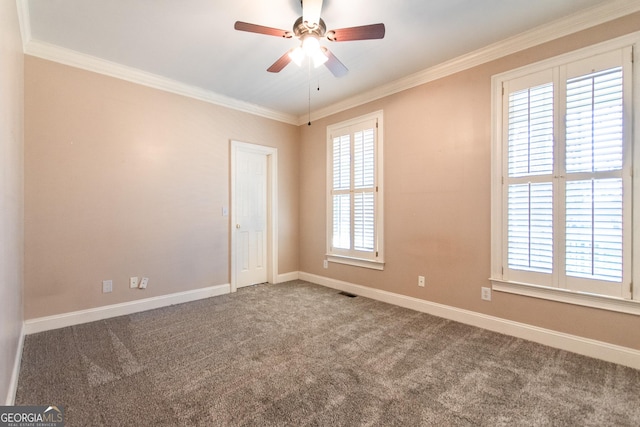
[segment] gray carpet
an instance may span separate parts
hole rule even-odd
[[[302,282],[249,287],[233,294],[77,326],[26,336],[16,404],[63,405],[68,426],[139,426],[162,425],[203,426],[285,425],[308,426],[382,426],[503,425],[640,426],[640,371],[611,364],[360,297],[348,298],[337,291]]]

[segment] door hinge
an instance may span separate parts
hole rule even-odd
[[[501,267],[501,275],[504,276],[504,267]],[[505,278],[503,277],[502,277],[500,278]]]
[[[502,92],[502,96],[504,96],[505,91],[504,87],[504,83],[502,83],[502,87],[501,92]]]
[[[633,291],[634,289],[633,285],[633,282],[630,282],[630,292],[632,299],[634,295]]]
[[[377,250],[375,254],[376,258],[378,257],[378,253]]]
[[[378,186],[376,186],[375,189],[376,192],[378,192]]]

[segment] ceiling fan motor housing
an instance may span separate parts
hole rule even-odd
[[[306,37],[311,35],[317,38],[321,38],[325,35],[326,31],[326,25],[324,21],[320,18],[318,24],[309,25],[306,21],[303,21],[303,17],[299,17],[295,22],[293,27],[293,31],[296,37],[300,38],[301,40]]]

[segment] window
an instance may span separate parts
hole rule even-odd
[[[327,231],[327,257],[329,261],[382,270],[384,266],[383,256],[382,209],[383,204],[382,181],[382,111],[373,114],[327,127]]]
[[[633,228],[632,207],[634,202],[632,180],[632,95],[633,91],[632,42],[626,38],[493,77],[494,99],[492,221],[492,284],[496,290],[640,314],[639,294],[633,290]]]

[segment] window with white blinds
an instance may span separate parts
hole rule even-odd
[[[382,113],[378,112],[372,115],[328,127],[328,186],[327,257],[330,261],[380,269],[383,265],[382,248],[382,225],[381,138],[380,134]]]
[[[624,136],[623,127],[623,72],[620,66],[572,78],[567,81],[566,108],[566,195],[566,272],[568,276],[600,280],[616,283],[623,282],[623,205],[625,189],[622,181]]]
[[[634,300],[632,276],[633,235],[632,216],[633,195],[632,178],[632,46],[622,46],[612,49],[571,55],[494,77],[494,105],[498,125],[494,127],[494,170],[492,236],[492,280],[494,289],[571,302],[571,295],[605,296],[626,300]],[[550,293],[543,289],[556,290]]]
[[[514,269],[547,273],[551,273],[553,264],[553,183],[553,121],[554,115],[553,86],[550,82],[540,85],[515,91],[509,94],[508,107],[508,146],[507,173],[508,177],[507,194],[507,213],[508,267]]]

